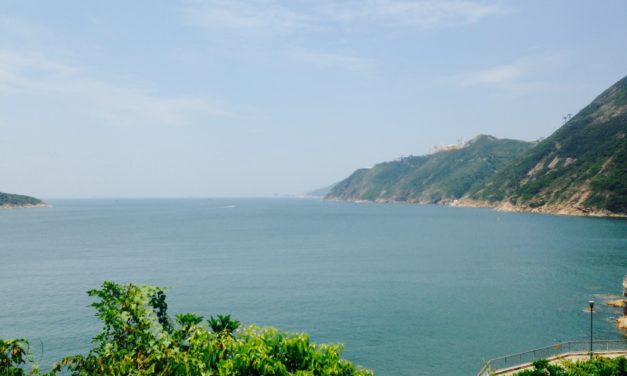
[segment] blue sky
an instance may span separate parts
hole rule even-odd
[[[338,181],[356,169],[405,155],[426,153],[432,146],[467,140],[479,134],[528,140],[550,135],[561,123],[562,115],[578,111],[604,89],[627,74],[627,1],[491,1],[455,0],[181,1],[0,1],[0,191],[30,194],[42,197],[212,197],[267,196],[300,193]]]

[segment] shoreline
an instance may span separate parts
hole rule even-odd
[[[514,205],[508,202],[501,202],[497,203],[478,201],[466,198],[456,200],[451,206],[465,207],[488,208],[502,212],[514,212],[529,213],[546,214],[564,216],[589,217],[602,218],[627,218],[627,214],[615,213],[605,210],[591,210],[563,205],[550,205],[534,208],[526,206]]]
[[[566,206],[550,206],[534,208],[515,205],[505,202],[494,203],[490,202],[478,201],[466,198],[436,202],[424,202],[419,200],[413,201],[401,201],[386,199],[369,200],[359,199],[346,199],[334,197],[332,198],[322,198],[323,201],[348,202],[356,203],[389,204],[431,205],[437,205],[462,208],[479,208],[490,209],[501,212],[507,212],[528,213],[554,215],[560,216],[583,217],[606,218],[627,218],[627,214],[615,213],[603,210],[589,210]]]
[[[22,209],[30,209],[43,208],[47,208],[51,207],[48,204],[44,203],[41,203],[37,204],[28,204],[20,205],[10,204],[6,204],[0,205],[0,210]]]

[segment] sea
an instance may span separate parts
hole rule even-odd
[[[44,370],[63,356],[87,352],[100,327],[86,291],[100,286],[106,280],[165,286],[170,313],[195,312],[203,315],[228,314],[245,324],[271,325],[290,332],[308,332],[313,342],[345,344],[344,357],[381,375],[475,375],[487,359],[547,346],[560,341],[590,339],[589,299],[596,301],[592,332],[595,339],[622,339],[626,335],[615,328],[614,320],[622,312],[606,305],[607,300],[622,294],[622,280],[627,271],[627,220],[500,212],[485,209],[395,204],[363,204],[300,199],[118,199],[49,200],[49,209],[0,210],[0,338],[27,338],[35,357]]]

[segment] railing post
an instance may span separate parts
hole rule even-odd
[[[590,354],[593,354],[595,343],[597,347],[597,352],[622,351],[627,351],[627,338],[620,340],[591,340],[593,341],[582,340],[561,342],[544,348],[530,350],[525,352],[509,355],[494,359],[488,360],[478,376],[489,376],[492,371],[498,370],[525,363],[531,363],[536,360],[539,356],[543,358],[547,358],[554,355],[560,355],[577,353],[578,354],[585,354],[587,348],[589,345]],[[515,362],[518,358],[518,363]]]
[[[592,359],[593,355],[593,323],[594,305],[594,301],[590,300],[589,302],[590,310],[590,359]]]

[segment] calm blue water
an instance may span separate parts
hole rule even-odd
[[[229,313],[243,322],[277,326],[285,330],[309,332],[316,342],[345,342],[345,356],[381,375],[474,375],[485,359],[542,346],[561,340],[588,338],[589,316],[583,311],[589,299],[602,300],[605,294],[620,294],[623,274],[627,273],[627,220],[564,217],[430,206],[358,204],[281,199],[184,199],[178,200],[51,200],[52,209],[0,210],[0,337],[25,337],[31,340],[39,357],[40,340],[44,344],[43,365],[63,356],[86,350],[99,327],[84,291],[99,286],[103,280],[157,284],[169,287],[170,313],[190,311],[204,314]],[[595,333],[600,338],[622,338],[613,326],[612,316],[620,313],[599,304]]]

